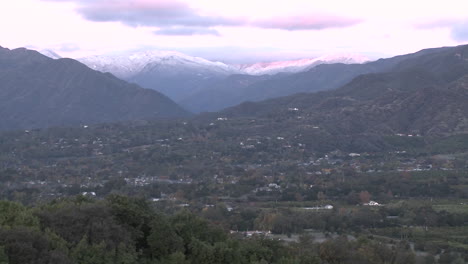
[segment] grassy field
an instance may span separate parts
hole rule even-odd
[[[460,202],[456,204],[438,204],[432,205],[432,207],[435,211],[439,212],[444,211],[451,213],[463,214],[464,213],[468,214],[468,202]]]
[[[464,252],[464,251],[468,251],[468,225],[463,227],[434,227],[428,228],[418,227],[406,228],[403,230],[399,228],[389,228],[373,229],[371,233],[381,236],[397,239],[401,238],[399,235],[403,233],[407,240],[416,243],[424,245],[432,245],[442,249],[446,249],[449,248]]]

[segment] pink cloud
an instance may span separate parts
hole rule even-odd
[[[208,34],[215,35],[219,34],[211,27],[224,26],[239,27],[248,26],[260,28],[267,28],[287,30],[319,30],[337,27],[345,27],[355,25],[361,21],[357,19],[318,14],[314,15],[294,17],[274,17],[260,20],[244,18],[236,18],[212,15],[203,15],[193,8],[186,2],[179,1],[159,0],[92,0],[47,0],[50,1],[68,1],[77,3],[78,7],[77,11],[87,20],[100,22],[120,22],[127,25],[135,27],[140,26],[159,27],[160,29],[155,32],[158,34],[183,34],[188,35],[199,34],[204,35]],[[200,29],[205,26],[205,30]]]
[[[312,15],[310,16],[285,17],[254,21],[251,25],[263,28],[274,28],[288,30],[319,30],[329,28],[342,27],[346,27],[354,25],[363,21],[359,19],[322,15]]]

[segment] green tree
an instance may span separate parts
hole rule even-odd
[[[173,253],[157,263],[164,264],[187,264],[189,263],[186,259],[184,254],[181,252],[176,252],[174,253]]]
[[[107,203],[111,209],[110,211],[117,223],[129,231],[134,241],[136,241],[136,250],[140,251],[148,248],[147,242],[147,238],[150,234],[151,229],[150,224],[154,215],[153,210],[149,206],[146,200],[138,198],[134,198],[118,195],[111,195],[106,198]]]
[[[71,255],[74,260],[78,264],[109,264],[113,263],[113,259],[111,255],[106,251],[106,247],[104,242],[98,243],[100,244],[90,245],[88,242],[88,237],[85,235],[73,250]]]
[[[333,264],[337,264],[342,263],[347,259],[349,258],[349,244],[346,238],[338,238],[340,239],[329,240],[321,244],[319,254],[320,254],[320,258],[328,263]]]
[[[0,264],[9,264],[8,257],[5,251],[5,248],[2,246],[0,246]]]
[[[161,259],[167,257],[167,256],[177,252],[182,252],[184,249],[184,240],[179,236],[177,234],[173,228],[164,216],[156,216],[151,225],[151,229],[150,234],[147,239],[150,249],[150,253],[153,259]]]
[[[185,245],[187,245],[191,240],[195,238],[213,245],[216,242],[221,242],[226,240],[227,236],[225,232],[219,228],[211,225],[205,220],[187,211],[184,211],[177,214],[171,218],[171,222],[177,235],[183,238]]]
[[[0,201],[0,227],[5,228],[11,228],[21,226],[33,228],[39,228],[39,222],[38,218],[34,216],[29,209],[20,204],[16,202],[4,201]]]

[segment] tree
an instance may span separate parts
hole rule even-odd
[[[104,241],[98,244],[92,245],[88,243],[88,237],[85,235],[80,241],[74,249],[71,255],[77,264],[109,264],[113,263],[112,258],[108,252],[106,252],[106,247]]]
[[[14,264],[35,263],[39,264],[58,263],[51,261],[51,250],[50,243],[46,237],[39,231],[25,228],[15,228],[8,230],[0,230],[0,243],[3,247],[3,255],[8,255],[9,264]],[[70,263],[65,261],[62,263]]]
[[[174,253],[184,251],[184,241],[181,237],[177,235],[173,228],[164,216],[156,216],[151,225],[151,229],[150,234],[147,239],[150,250],[151,257],[154,259],[160,259],[165,258]]]
[[[329,240],[321,244],[319,250],[320,258],[325,261],[331,264],[336,264],[341,263],[348,258],[349,258],[349,251],[351,251],[347,248],[349,245],[348,241],[344,238],[340,238],[340,239]]]
[[[371,196],[369,192],[367,191],[361,191],[359,194],[359,198],[362,204],[363,203],[369,203]]]
[[[6,201],[0,201],[0,227],[7,228],[12,228],[20,226],[38,228],[39,224],[39,220],[25,207],[19,203]]]
[[[322,200],[321,201],[326,199],[327,198],[326,194],[322,191],[320,191],[319,193],[318,191],[317,198],[318,200]]]
[[[5,248],[2,246],[0,246],[0,264],[8,264],[8,256],[5,251]]]
[[[188,246],[188,256],[192,263],[197,263],[212,264],[216,263],[213,247],[208,244],[201,241],[195,238],[193,239],[192,239]]]
[[[120,195],[111,195],[106,198],[107,203],[111,209],[110,211],[117,223],[125,228],[131,235],[133,240],[136,241],[136,250],[139,251],[149,247],[146,242],[146,238],[149,236],[151,227],[150,226],[151,220],[154,215],[147,201],[139,198],[132,198]]]
[[[181,252],[176,252],[156,263],[167,264],[187,264],[189,263],[186,259],[184,254]]]
[[[187,211],[183,211],[177,214],[173,217],[170,220],[175,231],[177,235],[183,238],[185,245],[187,245],[191,240],[195,238],[213,245],[216,242],[221,242],[226,240],[226,233],[221,229],[211,225],[205,220]]]

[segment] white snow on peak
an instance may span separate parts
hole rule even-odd
[[[204,70],[227,75],[239,72],[236,68],[221,62],[214,62],[199,57],[195,57],[172,51],[145,51],[129,54],[125,54],[113,56],[92,56],[79,59],[78,60],[93,69],[103,72],[110,72],[120,78],[130,78],[142,72],[151,68],[150,66],[158,65],[180,67],[199,70]]]
[[[103,72],[109,72],[120,78],[129,79],[141,73],[150,72],[156,69],[171,69],[192,71],[200,75],[208,73],[224,75],[237,74],[262,75],[273,75],[281,72],[294,73],[305,71],[321,64],[343,63],[348,64],[360,64],[370,61],[367,57],[357,54],[347,53],[331,54],[314,58],[295,60],[257,63],[253,64],[235,65],[231,65],[220,62],[211,61],[198,57],[190,56],[179,52],[151,50],[139,52],[116,55],[101,55],[82,58],[78,60],[93,69]]]
[[[361,64],[370,61],[367,57],[357,54],[346,53],[346,54],[340,53],[342,54],[332,54],[321,56],[316,58],[284,61],[268,62],[251,64],[243,65],[237,65],[238,69],[248,74],[255,75],[265,75],[263,74],[271,75],[276,74],[281,72],[294,73],[305,71],[310,69],[318,65],[323,64],[343,63],[346,64]]]
[[[44,50],[37,51],[40,53],[41,53],[41,54],[53,59],[58,59],[63,58],[55,52],[51,50],[46,49]]]

